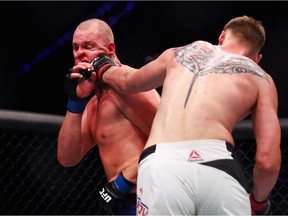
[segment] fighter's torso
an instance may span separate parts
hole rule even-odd
[[[219,47],[203,41],[198,41],[183,47],[173,49],[174,54],[167,68],[167,75],[163,86],[161,98],[161,103],[153,125],[151,135],[145,148],[155,143],[170,142],[185,140],[202,139],[222,139],[234,144],[231,133],[235,124],[248,115],[255,104],[257,100],[258,88],[258,83],[263,82],[268,84],[268,80],[263,70],[255,63],[249,59],[239,55],[223,52]]]
[[[97,97],[93,96],[88,105],[87,114],[88,124],[95,142],[98,145],[101,158],[108,180],[112,180],[119,174],[121,170],[125,169],[134,158],[137,158],[142,151],[147,139],[147,135],[142,132],[127,115],[126,111],[128,106],[125,100],[129,99],[129,95],[121,95],[110,89],[106,89]]]

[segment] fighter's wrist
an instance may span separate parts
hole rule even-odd
[[[257,204],[262,204],[267,202],[268,201],[268,197],[266,197],[266,198],[261,200],[261,201],[256,200],[254,193],[254,188],[253,188],[250,193],[251,198],[253,202],[255,202]]]
[[[94,59],[91,63],[92,64],[97,75],[97,79],[102,82],[103,75],[111,66],[115,66],[115,62],[106,55],[104,54],[102,54],[100,55]]]
[[[83,112],[85,108],[87,103],[87,99],[75,100],[74,100],[69,97],[68,99],[67,108],[68,111],[74,113],[81,113]]]
[[[252,212],[253,215],[266,215],[270,213],[271,209],[271,203],[269,197],[262,201],[257,201],[254,196],[253,191],[253,189],[249,195],[251,204]]]
[[[111,67],[114,66],[110,64],[106,64],[104,65],[100,68],[99,69],[97,73],[97,79],[101,81],[102,83],[103,81],[103,76],[106,71]]]
[[[131,182],[125,178],[125,175],[124,177],[122,170],[121,172],[118,176],[114,181],[114,183],[118,190],[123,194],[128,194],[131,189],[134,185],[135,184]]]

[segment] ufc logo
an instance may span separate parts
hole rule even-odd
[[[149,211],[148,207],[143,203],[142,202],[140,198],[138,196],[137,199],[137,207],[136,205],[137,211],[137,215],[145,216],[148,215]]]
[[[111,201],[112,198],[106,193],[104,188],[103,187],[101,192],[100,190],[99,193],[101,196],[107,203]]]

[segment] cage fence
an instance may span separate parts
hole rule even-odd
[[[110,213],[101,208],[96,199],[96,188],[106,182],[106,178],[97,148],[92,149],[84,159],[77,165],[73,167],[62,167],[57,160],[57,136],[64,117],[55,115],[31,113],[27,112],[0,110],[0,189],[0,198],[1,202],[0,209],[0,214],[11,215],[104,215],[110,215]],[[288,215],[288,196],[287,169],[288,119],[280,119],[282,136],[281,140],[282,162],[280,174],[277,182],[270,196],[272,203],[272,215]],[[249,186],[252,187],[252,172],[256,146],[250,120],[244,120],[233,130],[233,135],[237,146],[235,154],[244,168],[245,173]]]

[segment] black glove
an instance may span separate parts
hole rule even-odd
[[[78,83],[83,79],[70,79],[70,74],[72,73],[68,73],[65,77],[64,86],[64,91],[69,97],[68,103],[67,106],[68,111],[75,113],[81,113],[85,109],[88,98],[79,98],[77,95],[76,90]]]
[[[118,204],[120,204],[126,197],[130,190],[134,184],[126,179],[123,174],[122,171],[119,176],[113,181],[106,184],[98,189],[97,197],[101,207],[105,209],[107,211],[116,212],[119,208]]]
[[[100,81],[102,81],[103,74],[112,66],[113,66],[117,65],[114,62],[114,61],[104,54],[101,54],[92,61],[92,63],[91,63],[94,68],[94,72],[95,71],[97,75],[97,79]]]
[[[252,215],[271,215],[271,202],[269,197],[263,201],[259,202],[255,200],[253,193],[253,189],[252,192],[249,194],[251,206],[252,211]]]

